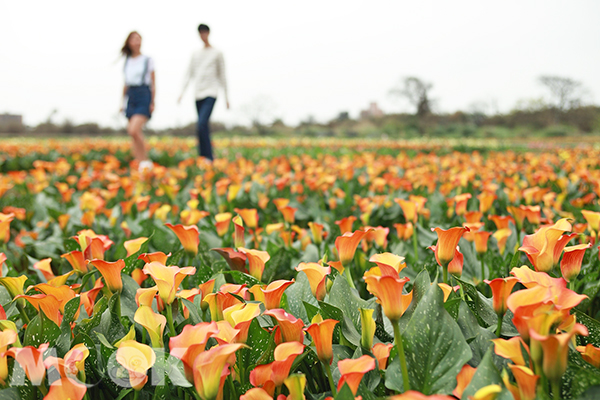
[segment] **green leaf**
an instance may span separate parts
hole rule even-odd
[[[338,275],[335,279],[330,291],[328,299],[328,302],[341,310],[344,316],[348,318],[354,326],[356,331],[361,332],[360,308],[369,309],[374,309],[375,301],[367,301],[360,298],[355,290],[351,289],[345,277]]]
[[[600,369],[596,368],[585,361],[579,352],[570,349],[568,357],[567,369],[563,377],[562,386],[563,394],[566,390],[570,398],[575,398],[583,394],[591,387],[600,385]]]
[[[101,344],[102,344],[109,349],[115,349],[115,347],[110,343],[108,341],[105,336],[102,333],[96,332],[95,333],[99,340]]]
[[[501,384],[502,380],[500,374],[493,361],[493,352],[491,348],[486,352],[476,371],[471,381],[464,391],[462,398],[468,399],[476,393],[480,389],[486,386],[494,384]]]
[[[467,304],[477,319],[480,325],[486,328],[488,327],[497,325],[498,318],[492,307],[491,300],[484,297],[478,291],[471,283],[458,279],[465,293],[470,299]]]
[[[129,319],[133,324],[133,319],[136,312],[138,308],[136,300],[136,295],[137,291],[140,287],[137,283],[132,277],[128,275],[122,274],[123,289],[120,294],[121,308],[121,314]]]
[[[0,400],[9,400],[20,399],[21,397],[19,390],[15,388],[5,388],[7,389],[0,390]]]
[[[124,399],[127,395],[133,391],[133,389],[132,388],[128,388],[130,389],[123,390],[120,392],[118,396],[115,400],[120,400]]]
[[[260,281],[248,274],[246,274],[240,271],[234,270],[232,270],[228,271],[222,271],[223,274],[227,274],[231,275],[234,279],[236,283],[241,284],[247,284],[249,288],[250,287],[261,284],[260,283]]]
[[[310,320],[304,306],[304,302],[308,303],[316,307],[319,305],[312,293],[308,279],[304,272],[298,272],[295,283],[289,286],[285,291],[287,299],[287,305],[286,310],[297,318],[302,319],[305,324],[309,324]]]
[[[407,364],[411,388],[427,395],[437,393],[451,393],[456,383],[456,377],[465,363],[471,359],[472,353],[462,334],[458,325],[443,307],[443,291],[436,285],[432,285],[420,301],[403,333],[404,350],[407,356]]]
[[[39,314],[33,318],[27,326],[24,337],[23,344],[25,346],[32,346],[37,347],[43,343],[49,343],[49,347],[53,347],[61,332],[60,328],[44,314],[44,313],[40,308]]]
[[[188,309],[190,317],[191,322],[195,325],[203,321],[198,311],[198,309],[195,304],[190,301],[186,299],[181,299],[185,307]]]
[[[307,313],[308,320],[312,321],[312,318],[320,312],[320,309],[317,307],[311,304],[304,301],[303,302],[303,303]]]
[[[272,336],[264,329],[260,325],[257,319],[255,319],[251,322],[248,334],[248,339],[246,343],[251,349],[242,349],[241,354],[241,362],[245,369],[247,369],[251,366],[255,365],[264,353],[271,350],[272,345],[274,345]]]
[[[361,335],[356,329],[348,317],[338,308],[330,304],[323,302],[319,302],[324,318],[330,318],[338,321],[341,332],[345,339],[353,345],[356,346],[360,346]]]
[[[58,338],[56,343],[57,351],[59,357],[63,357],[70,349],[71,340],[72,332],[70,324],[74,321],[75,315],[80,308],[80,297],[75,297],[67,302],[64,308],[63,320],[62,320],[60,328],[60,334]]]
[[[353,400],[356,398],[355,397],[347,383],[344,383],[343,387],[340,389],[334,398],[336,400]]]
[[[575,310],[576,319],[578,323],[585,325],[588,329],[589,335],[586,337],[582,337],[580,338],[585,344],[590,343],[597,347],[600,347],[600,322],[590,317],[586,314],[580,311]]]

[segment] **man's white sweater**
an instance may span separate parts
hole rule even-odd
[[[227,86],[225,75],[225,69],[223,55],[221,51],[211,46],[212,47],[204,47],[195,51],[192,56],[188,69],[185,75],[182,91],[182,96],[191,80],[194,82],[196,100],[200,100],[209,97],[217,97],[220,86],[224,91],[226,101],[228,101]]]

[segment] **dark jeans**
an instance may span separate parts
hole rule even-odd
[[[209,119],[216,101],[216,98],[212,97],[207,97],[196,101],[196,105],[198,116],[197,132],[199,149],[199,155],[207,158],[213,161],[212,147],[210,137]]]

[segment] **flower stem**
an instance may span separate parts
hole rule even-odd
[[[167,316],[167,320],[171,337],[177,336],[176,335],[176,333],[173,322],[172,305],[170,304],[166,304]]]
[[[483,255],[480,256],[481,262],[481,281],[483,282],[485,279],[485,264]]]
[[[500,338],[501,334],[503,319],[504,315],[502,315],[498,314],[498,320],[496,332],[496,336]]]
[[[403,380],[403,384],[404,392],[409,391],[410,387],[408,374],[405,355],[399,325],[397,321],[393,323],[394,331],[394,336],[398,354],[400,362]]]
[[[442,267],[443,271],[443,281],[444,283],[448,283],[448,270],[447,265],[446,267]]]
[[[331,369],[329,363],[323,363],[324,366],[327,373],[328,378],[332,394],[335,397],[337,393],[336,390],[336,388],[333,379]]]
[[[554,380],[552,383],[553,400],[560,400],[561,398],[561,384],[560,380]]]
[[[351,263],[349,263],[346,267],[345,265],[344,274],[346,275],[346,279],[350,287],[354,289],[356,288],[354,284],[350,269]]]
[[[416,224],[415,224],[413,232],[413,241],[414,259],[415,257],[414,263],[416,264],[418,260],[418,244],[417,231]]]
[[[23,324],[29,324],[30,320],[26,313],[25,312],[23,305],[21,302],[22,299],[17,299],[17,300],[16,304],[22,320]]]
[[[139,390],[134,390],[134,398],[132,399],[136,400],[139,399]]]

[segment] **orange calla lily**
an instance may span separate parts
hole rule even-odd
[[[532,370],[525,366],[519,365],[513,365],[509,364],[509,367],[517,383],[520,400],[535,400],[537,397],[536,390],[537,392],[537,383],[540,377],[540,376],[535,374]]]
[[[48,393],[44,398],[44,400],[82,400],[85,395],[87,391],[87,386],[78,382],[73,379],[62,377],[63,378],[54,381],[50,386]]]
[[[581,268],[582,261],[586,250],[593,245],[589,243],[587,244],[583,244],[566,247],[564,249],[564,254],[560,264],[560,267],[563,278],[568,282],[570,282],[577,278],[580,272]]]
[[[381,268],[382,265],[388,266],[393,268],[399,273],[402,269],[406,268],[405,257],[400,256],[390,253],[385,253],[375,254],[370,257],[369,261],[374,263]]]
[[[145,344],[139,343],[134,340],[128,340],[121,343],[116,353],[116,360],[121,365],[129,372],[129,378],[131,387],[138,391],[142,389],[148,379],[146,372],[152,367],[156,361],[156,355],[153,349]]]
[[[153,347],[163,347],[163,333],[167,322],[166,318],[162,315],[154,312],[150,306],[140,305],[134,315],[134,321],[141,325],[148,331]]]
[[[504,254],[508,237],[512,234],[511,230],[507,228],[503,228],[498,230],[491,235],[496,239],[499,251],[501,255],[505,255]]]
[[[9,356],[14,358],[24,370],[27,377],[35,387],[42,384],[46,373],[46,368],[43,362],[43,354],[48,348],[48,343],[43,343],[37,348],[30,346],[26,346],[21,348],[15,347],[10,348],[6,353]]]
[[[545,226],[540,228],[534,234],[525,236],[523,243],[519,250],[525,252],[530,261],[537,271],[549,271],[557,264],[561,253],[566,244],[565,240],[560,240],[565,232],[571,231],[572,227],[565,217],[551,226]]]
[[[303,344],[304,336],[303,329],[304,325],[303,321],[286,312],[284,309],[271,309],[264,312],[264,314],[273,317],[277,321],[278,325],[281,330],[284,342],[297,341]]]
[[[193,383],[193,365],[197,355],[204,351],[208,339],[218,332],[218,328],[215,322],[204,322],[194,325],[186,325],[180,334],[169,339],[169,343],[170,355],[182,360],[184,367],[184,371],[188,380]]]
[[[155,261],[159,262],[164,265],[168,264],[167,263],[168,257],[170,257],[172,253],[166,254],[162,252],[155,252],[153,253],[147,253],[141,254],[137,259],[142,260],[146,263],[150,263]]]
[[[270,283],[265,288],[261,288],[265,298],[265,306],[267,310],[275,309],[279,308],[282,296],[285,290],[296,281],[292,280],[290,281],[282,280],[278,280]]]
[[[280,343],[275,349],[274,354],[274,362],[267,364],[259,365],[250,372],[250,381],[253,386],[261,387],[271,396],[273,396],[274,390],[278,387],[282,385],[289,374],[292,365],[297,356],[303,353],[305,346],[297,341]]]
[[[241,247],[237,249],[246,255],[248,262],[248,267],[250,275],[261,281],[266,262],[270,260],[270,255],[265,251],[248,249]]]
[[[321,301],[325,298],[326,292],[326,287],[327,277],[331,272],[331,267],[324,267],[317,263],[312,262],[310,263],[301,263],[296,267],[296,271],[301,271],[305,273],[309,281],[311,291],[317,300]]]
[[[124,242],[124,246],[127,251],[127,257],[131,256],[131,255],[136,253],[140,250],[141,246],[149,239],[146,237],[140,237],[135,239],[134,239]]]
[[[524,357],[522,351],[522,347],[527,348],[521,337],[516,336],[507,340],[500,338],[491,340],[494,344],[494,350],[496,354],[502,357],[509,359],[517,365],[526,365]]]
[[[473,233],[476,251],[480,256],[486,253],[488,248],[488,241],[489,237],[493,234],[491,232],[483,231],[478,231]]]
[[[185,226],[180,224],[174,225],[167,223],[165,225],[173,231],[176,235],[180,241],[185,251],[193,255],[196,255],[198,251],[199,241],[199,234],[198,227],[195,225]]]
[[[258,226],[258,219],[259,221],[258,211],[255,209],[243,209],[235,208],[234,211],[240,215],[243,220],[245,225],[249,228],[252,229],[256,229]]]
[[[408,222],[404,224],[398,223],[396,223],[393,225],[396,229],[397,234],[399,239],[404,241],[408,241],[413,235],[414,231],[414,228],[412,222]]]
[[[68,253],[61,255],[61,258],[65,258],[67,260],[74,270],[81,274],[84,274],[88,272],[87,262],[86,262],[84,257],[83,252],[75,250],[77,251],[72,251]]]
[[[311,336],[315,345],[317,354],[320,361],[329,365],[333,359],[332,341],[334,328],[340,322],[332,319],[323,320],[317,313],[310,326],[305,329]]]
[[[347,232],[340,236],[336,238],[335,242],[335,246],[337,250],[341,263],[346,267],[353,259],[358,245],[361,240],[367,235],[368,231],[358,230],[352,233]]]
[[[406,200],[397,198],[393,200],[401,207],[404,214],[406,222],[411,222],[415,224],[418,220],[417,205],[414,201]]]
[[[435,247],[435,253],[436,259],[443,268],[447,268],[449,264],[454,258],[457,245],[464,232],[468,232],[470,228],[464,227],[456,227],[445,230],[439,228],[435,228],[431,230],[436,232],[438,237],[438,241]]]
[[[303,374],[293,374],[285,379],[284,383],[288,389],[289,393],[290,393],[286,400],[305,400],[304,394],[306,382],[306,376]]]
[[[181,283],[186,276],[193,275],[196,271],[196,267],[188,267],[180,268],[176,266],[171,266],[167,267],[159,262],[155,261],[145,265],[143,271],[146,274],[151,276],[156,283],[161,299],[167,304],[171,304],[175,299],[175,295]]]
[[[41,272],[47,281],[48,281],[54,278],[55,276],[53,272],[51,267],[51,263],[52,259],[50,258],[46,258],[34,263],[33,268]]]
[[[246,265],[247,255],[241,251],[237,251],[232,248],[213,248],[212,251],[215,251],[221,255],[225,260],[232,270],[235,270],[245,272],[246,270]]]
[[[243,344],[223,344],[212,348],[209,350],[199,354],[194,362],[193,368],[194,382],[195,387],[198,394],[203,400],[211,400],[216,399],[224,382],[224,378],[229,374],[229,370],[230,360],[237,350],[243,347],[248,347]]]
[[[357,390],[364,375],[375,368],[375,359],[368,355],[364,355],[356,359],[345,359],[338,362],[338,369],[341,375],[338,385],[338,391],[342,388],[344,384],[348,384],[353,394],[356,395]]]
[[[504,315],[507,309],[507,300],[511,293],[514,286],[518,281],[518,279],[514,277],[508,277],[506,278],[497,278],[491,281],[485,280],[486,283],[488,283],[492,291],[493,301],[493,307],[495,312],[499,315]]]
[[[392,343],[385,344],[383,343],[378,343],[373,346],[372,351],[373,354],[377,360],[378,364],[380,370],[385,370],[387,367],[387,363],[389,358],[390,352],[393,347]]]
[[[234,339],[234,342],[239,343],[246,343],[251,322],[258,316],[261,314],[260,305],[257,303],[238,303],[228,308],[223,311],[224,320],[228,322],[232,327],[239,330],[239,332]]]
[[[241,396],[240,395],[240,400],[273,400],[273,396],[269,394],[266,390],[261,387],[256,387],[250,389],[246,391],[246,393]]]
[[[476,371],[476,368],[472,367],[466,363],[456,377],[457,381],[457,385],[452,394],[459,399],[462,398],[463,393],[466,388],[470,383]]]
[[[123,286],[121,274],[121,270],[125,268],[125,264],[124,260],[119,260],[115,262],[109,262],[97,259],[95,260],[91,260],[90,263],[96,267],[103,277],[105,283],[109,290],[113,293],[121,291]]]
[[[552,382],[560,380],[565,372],[567,367],[567,361],[570,339],[575,335],[581,335],[588,336],[588,330],[584,325],[576,324],[570,332],[545,336],[539,334],[533,330],[529,331],[531,339],[537,341],[541,346],[543,353],[543,371],[548,380]]]
[[[355,222],[357,218],[353,216],[348,216],[348,217],[341,219],[343,220],[335,221],[335,222],[339,227],[342,235],[343,235],[348,232],[352,232],[354,222]]]
[[[17,332],[10,329],[6,329],[0,332],[0,383],[5,384],[7,379],[9,375],[6,353],[5,353],[9,345],[17,342],[18,340]]]
[[[227,212],[225,213],[220,213],[215,215],[216,226],[215,224],[217,234],[219,237],[223,237],[229,230],[229,226],[232,218],[232,214]]]
[[[51,295],[41,294],[35,295],[19,295],[14,298],[18,299],[22,298],[26,300],[35,308],[40,312],[41,311],[51,320],[58,326],[61,324],[62,316],[60,312],[60,302],[55,296]]]
[[[409,279],[407,278],[398,278],[391,276],[379,276],[372,275],[363,277],[367,285],[367,290],[377,298],[377,302],[382,305],[383,313],[394,323],[400,319],[412,301],[412,292],[407,295],[403,295],[402,292],[404,285]]]
[[[596,347],[592,344],[589,343],[585,346],[576,346],[576,350],[581,353],[583,359],[589,363],[597,368],[600,368],[600,348]]]

